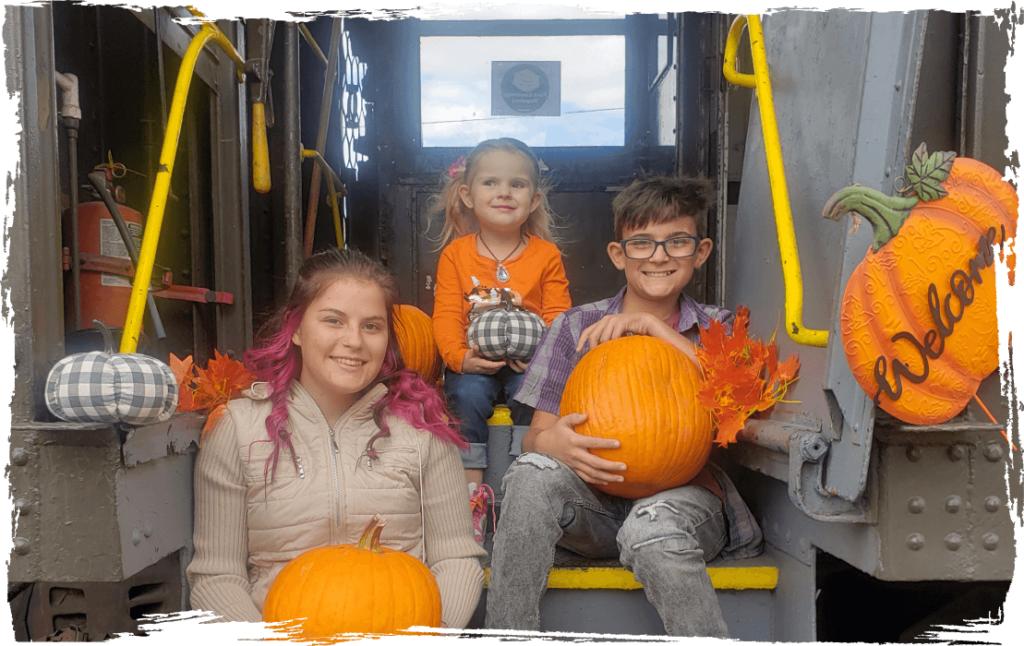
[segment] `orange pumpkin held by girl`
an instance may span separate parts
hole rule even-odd
[[[441,622],[441,600],[438,586],[429,569],[417,559],[403,552],[380,546],[380,535],[386,521],[377,514],[367,526],[357,545],[333,545],[313,549],[303,553],[286,565],[276,577],[267,595],[262,613],[264,622],[287,622],[285,630],[293,628],[298,619],[305,618],[297,636],[308,639],[327,639],[342,633],[393,633],[414,626],[439,627]]]
[[[840,325],[843,345],[851,370],[861,386],[879,407],[904,422],[922,425],[945,422],[959,413],[976,393],[981,381],[998,366],[998,331],[996,323],[996,293],[993,244],[998,245],[1001,259],[1004,241],[1015,236],[1018,211],[1018,196],[996,171],[975,159],[958,158],[951,152],[929,153],[922,143],[907,169],[909,196],[891,196],[860,186],[847,187],[832,196],[823,210],[823,216],[835,220],[850,212],[865,217],[875,229],[875,240],[865,259],[854,269],[844,292]]]

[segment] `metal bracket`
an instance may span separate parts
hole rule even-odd
[[[862,523],[868,521],[862,499],[856,503],[852,503],[832,494],[825,489],[823,476],[825,460],[830,448],[829,443],[818,433],[798,430],[789,437],[789,498],[797,508],[811,518],[818,521],[836,523]]]

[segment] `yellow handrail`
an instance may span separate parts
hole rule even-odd
[[[212,22],[205,22],[190,44],[183,58],[176,83],[163,144],[160,155],[157,175],[151,200],[120,346],[120,353],[133,353],[137,350],[142,323],[144,309],[165,209],[184,115],[184,111],[193,72],[199,55],[205,45],[212,40],[224,50],[236,65],[240,83],[244,81],[244,63],[227,38]],[[189,11],[202,18],[202,14],[189,6]]]
[[[329,193],[328,200],[332,208],[337,244],[338,248],[344,248],[344,239],[338,201],[338,193],[335,188],[335,184],[340,187],[342,196],[347,195],[347,190],[344,185],[333,170],[322,156],[315,150],[310,150],[302,149],[301,154],[302,158],[313,158],[331,178],[329,185]]]
[[[827,347],[829,331],[809,329],[803,326],[803,282],[784,169],[764,44],[764,37],[759,17],[755,14],[747,16],[738,16],[732,24],[727,41],[723,70],[725,76],[731,83],[745,87],[756,87],[763,132],[786,295],[785,304],[787,334],[797,343],[817,347]],[[754,70],[754,75],[737,73],[735,66],[735,58],[741,32],[744,26],[748,27]]]

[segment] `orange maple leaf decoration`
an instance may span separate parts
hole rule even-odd
[[[800,364],[795,354],[781,364],[777,361],[777,351],[774,336],[766,346],[758,339],[748,339],[749,309],[740,305],[736,310],[732,335],[725,334],[725,325],[713,319],[707,329],[701,329],[701,345],[695,349],[705,381],[697,395],[698,403],[711,410],[717,427],[715,441],[722,447],[734,442],[747,419],[755,413],[766,411],[785,396],[789,385],[794,381]]]
[[[180,361],[172,352],[170,356],[170,364],[179,382],[179,399],[178,412],[207,410],[207,420],[202,430],[203,434],[209,430],[221,414],[226,410],[225,406],[230,400],[240,396],[243,390],[250,386],[256,378],[247,371],[241,362],[232,359],[214,350],[215,358],[208,361],[206,370],[194,365],[191,355]]]

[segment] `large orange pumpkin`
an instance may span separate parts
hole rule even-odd
[[[852,371],[861,387],[884,410],[902,421],[920,425],[945,422],[961,411],[975,394],[981,381],[998,366],[998,332],[996,322],[996,278],[990,246],[1015,236],[1018,205],[1017,195],[996,171],[982,163],[947,152],[929,154],[922,143],[907,170],[911,195],[891,197],[857,185],[837,192],[826,205],[823,216],[836,220],[851,211],[866,218],[875,229],[875,243],[849,279],[844,293],[840,323],[843,347]]]
[[[697,402],[701,379],[698,368],[683,353],[666,342],[653,337],[637,335],[617,339],[604,343],[589,351],[576,366],[567,382],[562,396],[560,414],[585,413],[588,419],[576,428],[577,432],[590,436],[619,439],[621,448],[609,450],[592,450],[593,454],[608,460],[624,462],[627,466],[623,482],[595,486],[606,493],[633,499],[644,497],[685,484],[695,477],[707,462],[712,447],[713,427],[711,413]]]
[[[430,384],[435,384],[441,375],[442,361],[433,334],[432,321],[428,315],[414,306],[401,304],[395,306],[394,318],[399,347],[407,367],[419,373],[423,380]]]
[[[357,545],[326,546],[305,552],[286,565],[274,580],[264,603],[263,619],[266,623],[304,619],[300,636],[307,639],[325,639],[341,633],[392,633],[414,626],[440,627],[441,601],[437,583],[428,568],[417,559],[405,553],[379,546],[380,533],[386,522],[378,514],[368,524]]]

